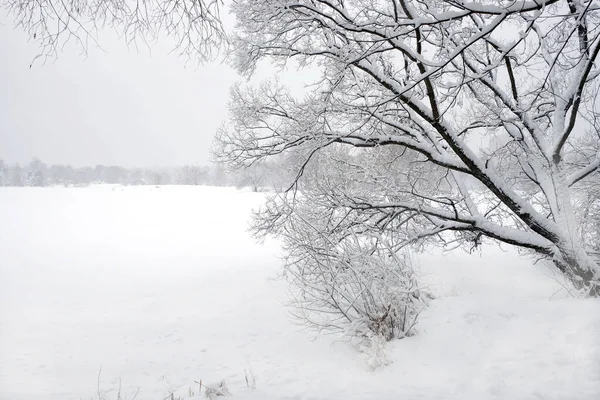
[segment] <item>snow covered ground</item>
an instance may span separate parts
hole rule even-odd
[[[139,387],[138,400],[163,400],[171,391],[185,399],[199,387],[194,381],[212,382],[226,379],[234,399],[354,400],[455,399],[600,399],[600,301],[566,298],[559,283],[543,268],[517,256],[509,249],[487,248],[480,254],[429,254],[418,257],[426,281],[438,296],[420,318],[419,335],[390,344],[391,365],[371,372],[361,354],[331,337],[314,338],[292,323],[281,301],[285,300],[285,284],[277,279],[279,249],[274,241],[259,247],[246,233],[249,211],[261,203],[263,195],[226,189],[194,187],[121,187],[101,186],[88,188],[0,188],[0,400],[98,399],[98,386],[107,399],[116,399],[120,378],[122,398],[131,400]],[[253,370],[257,390],[247,390],[244,371]]]

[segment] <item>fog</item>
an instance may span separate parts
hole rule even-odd
[[[173,53],[167,40],[152,45],[150,49],[129,47],[111,32],[103,32],[98,38],[102,48],[90,45],[87,55],[73,44],[64,49],[57,59],[45,60],[39,59],[29,68],[39,50],[37,45],[29,42],[26,34],[13,27],[12,20],[0,15],[0,51],[3,56],[0,66],[0,158],[9,163],[25,163],[35,156],[50,164],[57,163],[79,166],[102,164],[129,167],[145,167],[166,165],[205,164],[209,158],[209,147],[215,131],[227,117],[226,106],[230,86],[238,77],[232,69],[218,62],[199,66]]]

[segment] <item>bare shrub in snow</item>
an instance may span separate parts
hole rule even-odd
[[[358,338],[362,346],[377,336],[386,341],[410,335],[417,318],[426,301],[416,282],[416,276],[407,253],[399,251],[406,242],[404,234],[398,234],[393,223],[384,228],[373,223],[368,215],[347,206],[345,200],[350,192],[368,197],[379,195],[374,185],[364,186],[362,182],[343,179],[349,174],[347,161],[356,157],[347,153],[348,148],[339,148],[338,154],[306,170],[307,178],[298,192],[288,192],[273,196],[256,216],[254,230],[258,236],[275,235],[282,239],[285,252],[284,275],[290,284],[292,314],[301,322],[320,331],[328,332],[337,331],[351,338]]]
[[[411,334],[418,314],[425,304],[417,285],[414,272],[411,266],[387,247],[380,249],[377,242],[385,240],[382,237],[353,234],[333,246],[330,240],[306,235],[315,247],[306,248],[302,243],[291,243],[294,239],[284,238],[286,249],[291,252],[286,259],[285,274],[291,284],[291,312],[295,317],[320,331],[339,331],[350,337],[356,337],[370,340],[373,335],[389,340],[401,338]],[[293,249],[289,246],[298,246]]]

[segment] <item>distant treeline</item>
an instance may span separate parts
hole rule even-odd
[[[36,157],[25,165],[15,164],[7,164],[0,158],[0,186],[14,186],[18,187],[27,186],[35,187],[52,186],[84,186],[103,183],[127,185],[200,185],[249,187],[255,190],[265,187],[276,187],[284,184],[286,177],[282,172],[284,169],[274,165],[262,165],[238,171],[232,172],[220,165],[186,165],[179,167],[157,168],[126,168],[118,166],[73,167],[69,165],[47,165]]]

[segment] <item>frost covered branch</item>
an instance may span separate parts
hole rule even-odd
[[[236,1],[232,8],[237,17],[235,64],[242,73],[251,74],[260,60],[318,68],[322,77],[305,97],[297,98],[277,83],[266,83],[257,88],[237,86],[232,92],[230,122],[217,135],[216,152],[220,160],[241,168],[272,156],[287,154],[299,173],[292,186],[293,208],[287,200],[272,204],[267,214],[261,216],[264,231],[274,231],[286,226],[302,203],[318,198],[331,201],[330,207],[352,210],[362,216],[357,224],[365,229],[404,236],[400,243],[436,242],[476,245],[485,237],[517,246],[549,259],[581,289],[600,295],[600,266],[580,236],[581,211],[574,205],[586,197],[584,181],[598,180],[598,109],[595,105],[599,86],[597,60],[600,49],[599,5],[595,1],[575,0],[509,2],[494,0],[474,3],[401,0],[379,3],[364,0],[344,1]],[[350,146],[342,160],[331,158],[340,152],[338,145]],[[306,175],[314,163],[321,163],[321,174]],[[309,191],[310,179],[320,181],[320,191]]]
[[[39,45],[40,51],[36,58],[51,59],[55,58],[69,42],[73,42],[83,53],[87,52],[90,45],[102,46],[97,37],[103,28],[112,28],[130,45],[147,44],[165,33],[174,39],[176,48],[182,55],[202,61],[214,57],[220,47],[228,42],[220,17],[223,0],[68,0],[64,1],[48,0],[2,0],[2,5],[13,18],[15,25],[23,30]]]

